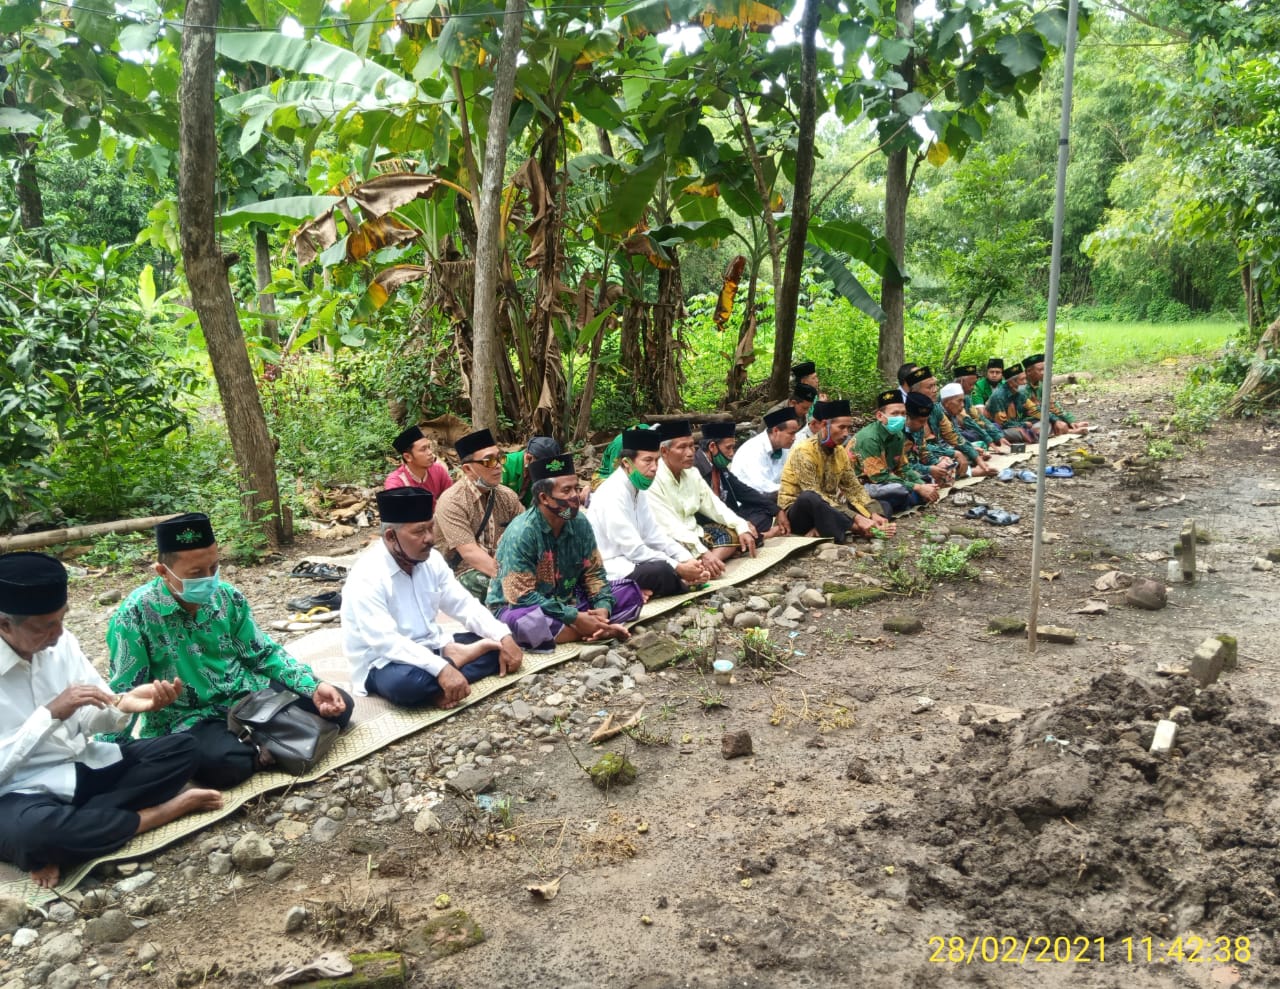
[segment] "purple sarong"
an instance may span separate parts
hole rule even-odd
[[[564,628],[564,623],[548,615],[539,605],[525,606],[507,606],[497,612],[497,618],[509,627],[515,640],[523,649],[538,651],[554,650],[556,638]],[[609,581],[615,604],[608,621],[619,624],[633,621],[639,614],[644,602],[640,587],[630,578]],[[579,611],[588,611],[592,606],[580,584],[575,590],[576,606]]]

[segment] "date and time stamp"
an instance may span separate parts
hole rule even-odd
[[[1248,964],[1254,957],[1249,937],[1226,937],[1204,938],[1194,935],[1173,938],[1131,937],[1038,936],[989,935],[937,935],[928,938],[929,962],[936,964],[966,965],[989,964],[1023,965],[1028,964]]]

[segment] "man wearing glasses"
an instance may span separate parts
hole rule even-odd
[[[454,444],[464,479],[440,495],[435,511],[436,548],[441,552],[460,583],[482,602],[486,599],[490,579],[498,572],[495,554],[498,541],[510,522],[525,510],[518,495],[500,483],[504,460],[489,430],[482,429],[463,436]]]

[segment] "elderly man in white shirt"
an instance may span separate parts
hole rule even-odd
[[[470,694],[470,685],[484,677],[518,671],[524,655],[507,628],[462,585],[439,553],[434,551],[433,500],[430,492],[415,488],[401,488],[376,494],[382,525],[382,538],[368,548],[351,568],[343,592],[342,616],[344,647],[351,668],[353,692],[359,695],[374,694],[400,706],[415,707],[434,703],[443,708],[454,707]],[[461,623],[468,631],[450,636],[436,621],[441,610]]]
[[[221,793],[206,789],[183,789],[200,759],[195,738],[185,733],[118,744],[94,740],[95,734],[121,731],[134,714],[161,709],[174,701],[183,687],[181,681],[153,681],[116,696],[62,625],[67,609],[67,574],[60,561],[41,553],[15,553],[0,557],[0,858],[29,871],[34,882],[48,888],[57,884],[62,867],[116,851],[136,834],[158,827],[189,813],[221,807]]]
[[[691,584],[699,584],[710,578],[706,566],[688,550],[659,527],[651,511],[647,493],[658,470],[660,437],[655,429],[630,429],[622,433],[622,447],[615,470],[596,490],[586,513],[594,531],[607,576],[611,580],[630,578],[638,584],[645,601],[654,596],[668,596],[686,592]]]
[[[753,436],[738,447],[732,461],[733,472],[739,480],[757,492],[776,496],[779,491],[783,468],[800,426],[795,410],[789,404],[764,415],[764,431]]]
[[[758,533],[755,527],[732,511],[716,496],[694,466],[696,449],[689,421],[666,422],[659,428],[661,457],[653,483],[648,491],[650,507],[659,526],[693,555],[697,553],[713,579],[724,574],[725,562],[744,551],[755,557]]]

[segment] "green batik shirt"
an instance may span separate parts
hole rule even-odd
[[[979,430],[984,433],[987,440],[993,443],[1000,443],[1003,439],[1003,431],[986,415],[980,416],[973,414],[974,405],[981,405],[980,401],[975,403],[973,396],[966,396],[964,409],[968,420],[974,423]]]
[[[320,683],[312,672],[256,627],[245,595],[227,583],[220,582],[212,602],[190,615],[173,596],[162,578],[157,577],[128,595],[113,615],[106,630],[110,659],[109,683],[117,694],[157,679],[181,678],[184,688],[175,703],[161,710],[138,715],[117,737],[127,738],[135,721],[141,720],[140,736],[155,737],[186,729],[201,721],[223,718],[237,698],[267,687],[272,679],[301,695],[311,697]]]
[[[852,445],[852,455],[857,471],[869,484],[901,484],[909,489],[926,482],[909,463],[904,451],[906,441],[902,434],[895,434],[888,429],[876,418],[856,432]]]
[[[524,462],[525,450],[517,450],[506,455],[503,462],[502,476],[500,483],[517,494],[526,508],[530,505],[532,497],[530,487],[525,485],[525,467]]]
[[[1074,425],[1074,417],[1055,401],[1049,407],[1051,422],[1065,421],[1068,425]],[[1042,398],[1043,380],[1033,388],[1027,387],[1037,406],[1041,404]]]
[[[927,441],[930,448],[938,457],[950,457],[954,458],[957,451],[956,445],[950,442],[944,437],[941,424],[946,413],[939,401],[935,402],[928,419],[929,431],[932,435]]]
[[[1005,382],[1001,382],[992,392],[985,405],[988,411],[989,416],[995,423],[1003,428],[1008,427],[1020,427],[1026,423],[1021,414],[1023,404]],[[1014,406],[1014,414],[1010,415],[1008,410],[1010,405]]]
[[[558,538],[538,507],[532,507],[512,521],[499,540],[496,551],[497,573],[490,581],[486,604],[496,615],[502,608],[537,606],[553,619],[569,625],[578,619],[576,588],[582,586],[591,606],[612,613],[615,603],[592,528],[586,516],[581,513],[565,523]]]
[[[985,376],[978,376],[972,395],[973,401],[978,404],[984,404],[989,397],[993,389],[992,385]]]

